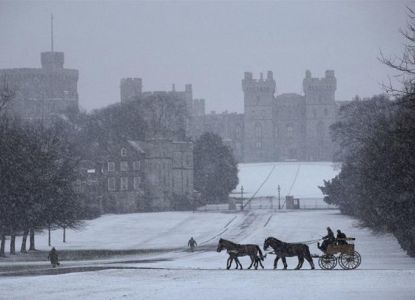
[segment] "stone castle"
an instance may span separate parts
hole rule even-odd
[[[49,51],[51,52],[41,52],[41,68],[24,68],[0,69],[0,80],[7,82],[16,91],[16,97],[7,108],[8,112],[19,115],[22,119],[29,120],[47,120],[58,114],[65,112],[69,110],[78,111],[78,94],[77,90],[78,74],[78,70],[64,68],[64,52]]]
[[[251,72],[246,72],[242,81],[242,89],[244,93],[244,114],[235,113],[205,114],[204,100],[195,100],[191,109],[192,114],[191,119],[192,124],[190,134],[195,139],[204,132],[209,131],[219,134],[232,149],[238,161],[243,162],[261,162],[295,160],[312,161],[332,161],[334,147],[329,134],[329,126],[335,122],[338,103],[335,102],[336,80],[333,70],[327,70],[324,78],[313,78],[310,71],[306,71],[303,86],[304,95],[292,93],[275,95],[276,85],[272,72],[268,70],[266,78],[261,74],[259,79],[255,79]]]

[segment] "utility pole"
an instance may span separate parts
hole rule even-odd
[[[244,208],[243,199],[243,193],[244,189],[242,185],[241,186],[241,210],[245,209]]]
[[[281,209],[280,200],[280,185],[278,185],[278,209],[280,210]]]

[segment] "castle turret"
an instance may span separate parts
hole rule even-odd
[[[331,141],[329,130],[329,126],[335,122],[336,105],[335,104],[335,93],[337,85],[337,81],[333,70],[326,70],[324,78],[313,78],[310,71],[307,70],[303,82],[303,87],[305,95],[306,109],[306,147],[309,160],[332,160],[333,150],[333,144]]]
[[[325,77],[321,78],[314,78],[311,76],[311,72],[307,69],[303,83],[303,89],[306,97],[306,101],[310,103],[320,103],[324,102],[327,103],[335,101],[335,94],[337,83],[333,70],[327,70],[325,73]]]
[[[274,160],[273,141],[273,109],[275,101],[274,96],[276,85],[272,72],[268,70],[266,80],[261,73],[259,80],[253,78],[252,73],[246,71],[242,82],[242,86],[244,94],[244,123],[245,128],[244,133],[245,137],[244,158],[244,162],[265,161],[270,161]]]
[[[132,101],[142,96],[142,79],[140,78],[122,78],[120,84],[120,91],[121,103]]]
[[[62,52],[42,52],[41,55],[41,64],[42,68],[48,70],[52,70],[63,69],[64,61],[64,53]]]

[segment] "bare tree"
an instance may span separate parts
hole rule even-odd
[[[407,7],[408,20],[406,29],[401,29],[400,32],[404,39],[404,46],[401,55],[389,56],[385,56],[383,52],[381,51],[379,60],[397,72],[397,73],[394,77],[398,80],[402,87],[394,87],[391,78],[389,78],[389,82],[383,85],[386,92],[398,98],[405,98],[405,102],[410,102],[415,104],[415,10],[409,7]]]

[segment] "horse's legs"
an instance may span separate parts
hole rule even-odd
[[[248,270],[249,268],[250,270],[253,265],[255,261],[255,256],[254,258],[251,254],[250,256],[251,260],[251,263],[249,267],[248,266]]]
[[[258,259],[258,262],[262,268],[263,270],[264,268],[264,267],[261,261],[261,259]]]
[[[274,269],[277,269],[277,264],[280,257],[277,255],[274,261]]]
[[[312,270],[316,269],[315,268],[313,260],[311,256],[310,255],[306,255],[305,257],[309,263],[311,267]]]
[[[231,266],[233,258],[230,256],[229,256],[227,260],[227,269],[229,270]]]
[[[287,270],[288,264],[287,266],[286,258],[285,257],[281,257],[282,260],[284,265],[284,270]]]
[[[260,261],[259,257],[255,255],[255,264],[254,262],[255,270],[259,269],[258,268],[258,262]]]
[[[296,268],[294,269],[298,270],[301,269],[302,266],[304,261],[304,257],[303,256],[299,256],[298,259],[298,264]]]
[[[238,264],[239,264],[241,271],[243,269],[242,265],[237,257],[236,260],[237,267],[238,269]]]

